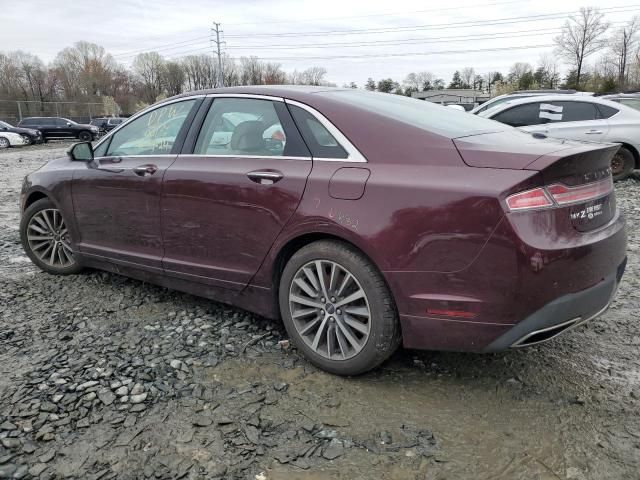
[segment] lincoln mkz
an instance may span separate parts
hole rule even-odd
[[[544,342],[602,313],[612,300],[626,265],[625,221],[616,204],[609,162],[620,146],[543,138],[494,121],[401,96],[322,87],[238,87],[185,94],[156,103],[119,126],[95,144],[77,143],[64,158],[56,158],[26,177],[22,191],[21,238],[28,257],[40,268],[53,274],[75,274],[85,267],[102,269],[231,304],[273,319],[282,319],[292,342],[311,362],[330,372],[345,375],[360,374],[381,364],[402,343],[406,348],[492,352]]]

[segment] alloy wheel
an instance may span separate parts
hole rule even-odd
[[[22,135],[23,141],[24,141],[24,145],[31,145],[32,141],[30,137],[26,135]]]
[[[30,218],[27,228],[27,238],[29,246],[34,255],[36,255],[40,261],[51,267],[62,268],[70,267],[76,264],[69,242],[68,231],[61,214],[58,209],[45,209],[37,212]]]
[[[297,332],[306,344],[316,353],[327,359],[336,360],[344,360],[354,357],[364,348],[370,335],[371,325],[371,312],[367,295],[354,275],[343,266],[336,262],[324,260],[315,260],[304,265],[294,274],[289,293],[289,306],[292,320]]]
[[[10,146],[9,142],[6,138],[0,137],[0,149],[8,148]]]

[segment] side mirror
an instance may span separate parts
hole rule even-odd
[[[92,145],[88,142],[84,142],[80,143],[76,143],[69,149],[67,153],[70,158],[75,161],[80,161],[89,162],[94,159],[94,154]]]
[[[66,125],[66,126],[70,127],[68,126],[72,126],[73,125],[69,122],[67,122]]]

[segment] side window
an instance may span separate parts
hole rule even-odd
[[[68,121],[62,118],[57,118],[55,119],[54,120],[54,124],[57,126],[65,126],[66,128]]]
[[[286,154],[288,139],[273,101],[268,100],[241,98],[217,98],[213,102],[200,131],[194,150],[195,154],[207,155],[268,156],[282,156]]]
[[[548,120],[540,115],[541,111],[540,103],[536,102],[517,106],[510,108],[499,113],[492,117],[492,119],[514,127],[520,127],[547,123]]]
[[[187,100],[169,104],[155,109],[141,116],[115,133],[110,142],[107,155],[112,156],[143,155],[155,155],[170,154],[176,139],[189,113],[197,100]]]
[[[317,158],[327,158],[344,159],[348,158],[348,154],[325,127],[310,113],[302,108],[291,104],[289,107],[293,117],[305,140],[313,156]]]
[[[600,118],[606,119],[611,117],[620,111],[613,107],[606,105],[598,104],[597,107],[600,112]],[[640,110],[640,100],[634,100],[637,102],[635,107],[631,104],[626,101],[620,101],[620,103],[625,104],[632,107]]]
[[[599,118],[599,113],[595,105],[591,103],[574,101],[563,102],[551,102],[552,108],[547,109],[553,114],[548,118],[552,123],[563,122],[582,121],[593,120]],[[544,107],[550,105],[542,103],[541,106],[541,113],[544,109]]]

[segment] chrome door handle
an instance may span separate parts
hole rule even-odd
[[[133,168],[133,171],[136,175],[141,176],[148,176],[152,175],[157,171],[158,167],[155,165],[149,164],[144,165],[138,166]]]
[[[248,173],[247,172],[247,177],[253,182],[265,185],[269,185],[277,182],[283,178],[283,174],[281,172],[273,171],[253,171]]]
[[[600,130],[590,130],[585,133],[590,134],[601,134],[604,132]]]

